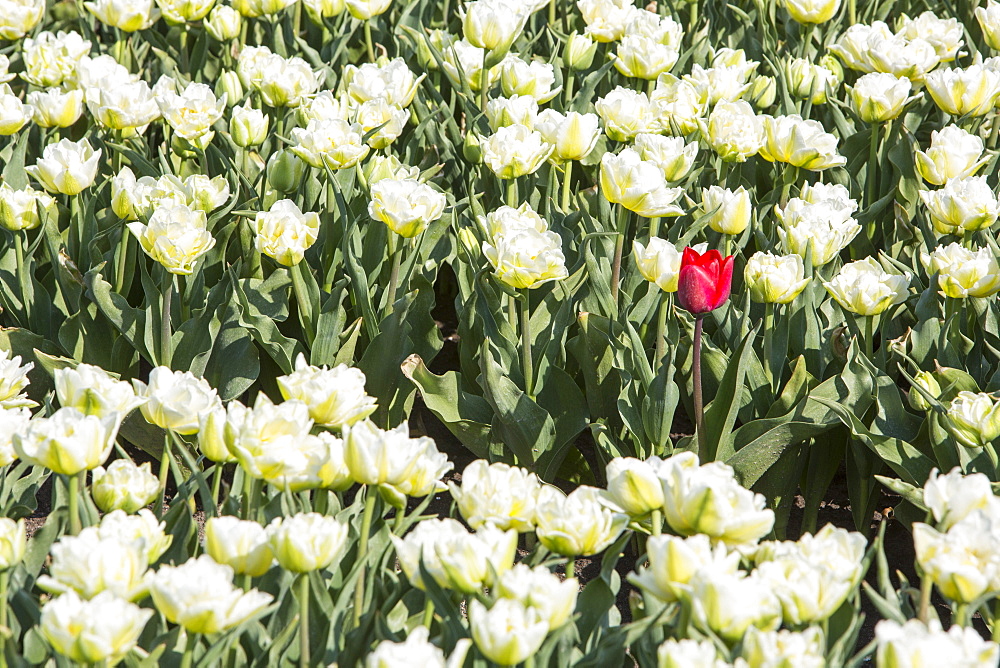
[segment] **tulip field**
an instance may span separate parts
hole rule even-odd
[[[990,0],[477,0],[0,0],[0,667],[450,667],[830,668],[1000,665],[1000,64],[1000,1]],[[832,488],[844,496],[838,523],[828,523]]]

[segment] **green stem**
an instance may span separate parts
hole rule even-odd
[[[567,109],[573,100],[573,91],[575,83],[575,71],[573,68],[569,68],[566,78],[564,80],[564,89],[566,104]]]
[[[1000,642],[1000,599],[996,599],[994,602],[993,615],[991,634],[991,638],[993,642]]]
[[[1000,112],[994,112],[993,121],[987,145],[991,151],[996,149],[997,143],[1000,136]]]
[[[171,344],[171,304],[174,287],[173,275],[165,270],[165,274],[164,289],[162,297],[162,307],[160,327],[160,354],[159,365],[169,367],[171,362],[172,349]]]
[[[555,26],[557,19],[557,11],[556,4],[558,0],[549,0],[548,9],[548,25],[551,29]]]
[[[187,41],[188,31],[183,29],[180,32],[180,39],[179,50],[181,71],[185,73],[189,71],[188,62]]]
[[[732,235],[728,234],[723,234],[723,257],[727,257],[731,255]]]
[[[396,233],[390,230],[389,237],[388,251],[392,261],[387,297],[386,309],[384,317],[388,317],[392,313],[398,284],[402,257],[403,253],[401,249],[397,247],[398,241],[396,237]]]
[[[435,607],[433,601],[430,597],[426,597],[425,603],[422,624],[429,631],[433,622],[434,612]]]
[[[765,375],[770,387],[772,394],[776,393],[776,388],[775,375],[773,367],[773,335],[775,307],[771,302],[765,304],[765,312],[763,329],[764,361],[764,367]]]
[[[125,284],[125,275],[127,264],[127,257],[129,246],[129,240],[132,235],[128,228],[122,225],[122,232],[119,243],[115,280],[115,289],[116,293],[121,294]]]
[[[530,322],[530,292],[525,288],[521,305],[521,312],[520,316],[521,324],[522,354],[522,364],[525,386],[525,391],[529,398],[534,399],[533,386],[533,367]]]
[[[507,186],[506,197],[507,205],[513,208],[517,208],[519,204],[518,188],[517,179],[513,178],[508,181]]]
[[[867,189],[867,208],[870,209],[874,206],[877,196],[876,177],[878,162],[878,150],[879,130],[877,124],[871,124],[871,131],[869,153],[869,159],[867,167],[866,187]],[[869,225],[868,235],[870,239],[874,237],[876,224],[873,220]]]
[[[224,466],[222,462],[216,462],[213,476],[212,493],[212,497],[213,501],[216,505],[214,510],[216,515],[221,515],[221,505],[220,494],[223,469]]]
[[[310,598],[310,592],[309,573],[302,573],[299,578],[299,596],[300,616],[299,623],[300,651],[299,666],[302,668],[307,668],[311,665],[310,656],[309,608]]]
[[[480,75],[480,106],[481,112],[485,114],[488,99],[489,77],[488,59],[489,51],[485,49],[483,51],[483,58],[482,69]]]
[[[365,489],[366,498],[361,530],[358,555],[359,571],[355,595],[353,617],[353,626],[358,628],[363,614],[366,564],[369,540],[369,536],[377,494],[371,487]]]
[[[662,529],[662,512],[659,508],[652,510],[651,515],[652,535],[657,536],[661,535]]]
[[[874,316],[867,316],[865,319],[865,349],[866,355],[869,360],[874,362],[874,356],[873,352],[874,344]]]
[[[614,258],[612,267],[611,290],[611,294],[612,300],[617,307],[618,303],[619,283],[621,267],[625,238],[627,231],[629,218],[628,215],[629,211],[623,206],[619,205],[619,213],[617,234]]]
[[[79,474],[68,475],[68,496],[70,531],[70,535],[77,535],[80,533],[82,526],[79,509],[80,491],[80,478]]]
[[[575,557],[569,557],[566,564],[564,572],[566,578],[570,578],[575,576]]]
[[[953,625],[957,625],[964,628],[968,625],[968,620],[970,611],[969,608],[969,604],[965,603],[959,603],[954,606]]]
[[[918,619],[927,624],[929,617],[929,607],[933,584],[932,580],[929,575],[923,573],[920,590],[920,598],[918,612]]]
[[[702,387],[701,360],[701,352],[704,315],[699,313],[695,318],[693,345],[693,366],[692,370],[693,390],[693,404],[698,447],[699,460],[703,463],[714,460],[708,450],[707,436],[705,432]]]
[[[375,56],[372,36],[371,23],[371,19],[369,19],[364,21],[364,29],[366,46],[369,62],[374,63],[376,59]]]
[[[561,197],[561,207],[564,213],[568,213],[569,211],[571,196],[571,183],[573,164],[573,160],[565,161]]]
[[[0,668],[6,668],[7,664],[6,653],[6,633],[8,618],[8,609],[9,605],[8,596],[8,590],[10,571],[6,570],[0,572]]]
[[[290,267],[290,272],[292,280],[292,285],[294,294],[298,308],[300,321],[307,344],[311,349],[315,336],[315,332],[313,320],[313,311],[311,302],[309,298],[302,274],[301,261]]]
[[[170,469],[170,453],[171,441],[169,434],[165,434],[159,472],[159,480],[160,494],[156,508],[156,516],[162,519],[164,510],[167,482]]]
[[[316,489],[313,510],[322,515],[328,514],[330,491],[324,488]]]
[[[657,329],[655,347],[655,355],[653,367],[654,373],[658,373],[661,366],[665,352],[666,342],[666,325],[669,308],[670,294],[661,295],[661,302],[658,312]]]
[[[812,24],[806,24],[801,27],[801,39],[799,53],[800,58],[806,59],[814,27]]]
[[[187,642],[181,659],[180,668],[191,668],[193,661],[194,650],[197,644],[198,634],[187,632]]]

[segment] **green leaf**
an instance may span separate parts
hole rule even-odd
[[[750,344],[756,336],[758,325],[747,334],[738,348],[733,352],[730,363],[723,377],[714,399],[705,409],[706,438],[709,449],[708,461],[720,460],[725,461],[735,453],[733,442],[733,429],[740,407],[740,400],[743,395],[744,380],[752,349]],[[731,360],[737,360],[734,365]]]
[[[480,458],[488,457],[491,426],[493,411],[487,401],[481,397],[464,392],[461,388],[461,375],[453,370],[438,376],[429,371],[419,355],[411,355],[402,364],[402,372],[418,389],[425,404],[445,425],[454,436],[474,454]]]

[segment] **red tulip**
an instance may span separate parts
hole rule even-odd
[[[714,310],[726,302],[730,296],[733,270],[733,256],[722,257],[718,250],[713,249],[701,254],[689,247],[684,249],[678,277],[677,301],[682,308],[696,315],[703,314]]]

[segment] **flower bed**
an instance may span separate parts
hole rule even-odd
[[[0,660],[5,665],[355,666],[620,665],[662,666],[909,666],[947,656],[948,665],[997,665],[1000,579],[1000,463],[1000,328],[996,182],[1000,111],[1000,2],[764,0],[728,4],[702,0],[636,6],[626,0],[395,0],[93,0],[0,0]],[[870,525],[883,489],[899,498],[892,515],[912,534],[917,579],[891,572],[882,526]],[[818,523],[820,502],[842,471],[857,532]],[[411,416],[417,401],[451,438],[439,443]],[[863,600],[879,618],[872,641],[861,640]],[[42,491],[50,495],[43,525],[26,530]]]

